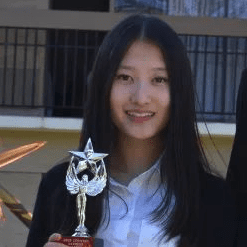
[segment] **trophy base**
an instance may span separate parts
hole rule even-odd
[[[80,247],[94,247],[94,238],[92,237],[62,237],[62,238],[55,242],[61,243],[67,246]]]

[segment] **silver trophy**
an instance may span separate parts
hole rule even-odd
[[[90,237],[88,230],[85,225],[85,221],[86,201],[87,201],[86,194],[90,196],[95,196],[102,192],[105,186],[106,186],[107,176],[105,165],[103,159],[109,154],[95,153],[94,152],[92,144],[90,137],[83,152],[79,152],[69,151],[72,155],[70,164],[67,171],[66,180],[66,184],[68,191],[72,194],[78,194],[76,201],[78,218],[79,224],[72,236],[75,237],[82,237],[86,238]],[[78,174],[86,171],[87,170],[91,171],[94,177],[90,181],[87,174],[82,175],[81,179],[79,179]],[[76,157],[79,161],[76,166],[75,161]]]

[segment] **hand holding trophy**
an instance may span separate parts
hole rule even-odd
[[[102,192],[106,185],[107,175],[105,165],[103,159],[109,154],[102,154],[94,153],[92,143],[90,137],[83,152],[79,152],[69,151],[72,155],[69,167],[68,168],[66,178],[66,184],[68,191],[72,194],[77,194],[76,204],[77,206],[77,212],[78,220],[79,224],[75,230],[75,233],[70,237],[62,237],[58,242],[62,243],[68,246],[81,247],[89,247],[94,246],[94,242],[93,237],[89,236],[88,230],[85,225],[85,219],[86,203],[87,199],[86,195],[95,196]],[[88,170],[94,175],[93,179],[89,180],[88,175],[84,173],[80,180],[78,174],[85,172]],[[74,163],[75,159],[80,159],[77,165]],[[99,163],[99,165],[96,164]]]

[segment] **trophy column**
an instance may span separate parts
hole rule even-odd
[[[75,230],[75,233],[70,237],[62,237],[58,242],[62,243],[68,246],[80,247],[84,247],[103,246],[103,241],[98,239],[96,240],[88,234],[88,230],[85,225],[85,221],[86,203],[87,198],[86,195],[95,196],[102,192],[106,185],[107,175],[105,165],[103,159],[109,154],[104,154],[94,153],[94,152],[90,137],[83,152],[79,152],[69,151],[72,155],[69,167],[68,168],[66,176],[66,183],[67,189],[72,195],[77,194],[76,204],[77,206],[77,215],[79,224]],[[88,175],[84,172],[89,171],[93,174],[93,178],[89,181]],[[77,164],[74,162],[77,158]],[[78,177],[79,173],[81,178]]]

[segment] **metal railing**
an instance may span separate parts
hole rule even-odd
[[[236,105],[236,101],[242,70],[247,67],[247,37],[242,37],[198,36],[188,36],[184,35],[180,36],[184,44],[186,45],[196,83],[197,105],[196,104],[198,120],[204,118],[209,121],[226,122],[235,122]]]
[[[15,109],[15,114],[21,114],[20,109],[34,115],[69,117],[82,117],[83,102],[85,97],[85,84],[99,46],[107,31],[91,31],[39,28],[28,28],[0,27],[0,114],[9,114]],[[196,82],[198,119],[204,118],[209,121],[235,122],[235,103],[242,70],[247,67],[247,37],[236,37],[185,35],[179,36],[187,48]]]
[[[122,12],[120,11],[129,12],[143,11],[153,13],[165,13],[166,15],[183,16],[208,16],[213,17],[236,18],[247,18],[247,4],[245,0],[216,0],[212,1],[206,0],[179,0],[181,1],[173,0],[152,0],[154,1],[146,0],[131,0],[133,1],[125,0],[115,0],[115,11]]]

